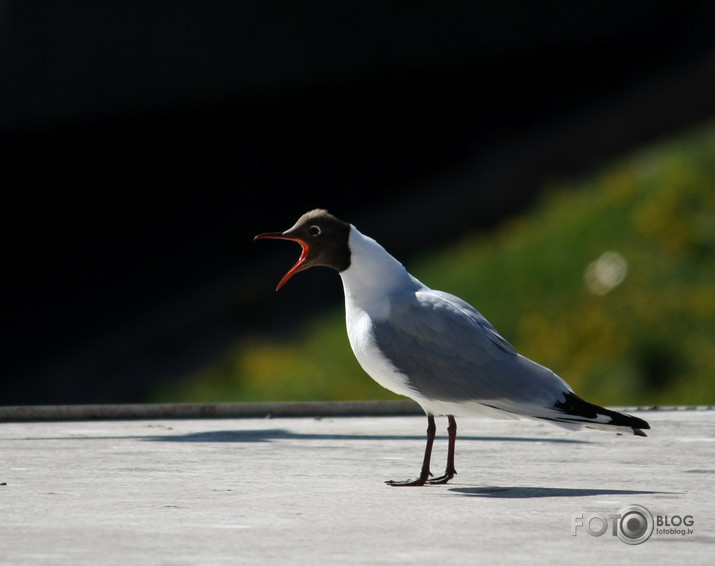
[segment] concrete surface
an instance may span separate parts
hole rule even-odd
[[[0,424],[0,565],[154,564],[169,565],[268,564],[515,564],[712,564],[715,547],[715,410],[656,410],[637,413],[652,424],[648,439],[594,431],[568,432],[541,422],[458,419],[457,476],[449,485],[393,489],[382,481],[412,476],[419,470],[427,420],[418,416],[368,417],[113,420],[9,422]],[[628,545],[612,535],[610,515],[631,503],[646,507],[657,521],[676,522],[690,515],[692,534],[654,534],[642,544]],[[574,514],[586,519],[601,513],[609,523],[605,534],[595,538],[579,527],[573,537]],[[438,419],[440,434],[435,445],[433,472],[443,471],[446,419]],[[589,522],[595,532],[600,523]]]

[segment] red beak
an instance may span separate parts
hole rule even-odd
[[[263,233],[255,237],[253,241],[260,239],[277,239],[297,242],[301,246],[302,250],[301,256],[293,267],[285,274],[276,287],[277,292],[293,275],[302,270],[305,266],[303,265],[310,250],[309,245],[304,241],[296,237],[286,236],[282,233]]]

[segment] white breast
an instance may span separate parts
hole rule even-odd
[[[395,393],[414,398],[416,393],[407,385],[407,381],[404,375],[396,370],[384,356],[376,345],[371,330],[372,325],[369,315],[364,311],[358,308],[352,308],[346,303],[346,313],[347,331],[350,344],[356,358],[363,369],[368,375],[383,387]]]

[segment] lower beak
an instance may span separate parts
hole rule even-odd
[[[304,241],[296,237],[286,236],[282,233],[263,233],[255,237],[253,241],[260,239],[277,239],[297,242],[301,246],[302,250],[301,256],[293,267],[285,274],[276,287],[276,292],[295,274],[300,271],[305,267],[304,263],[310,250],[309,245]]]

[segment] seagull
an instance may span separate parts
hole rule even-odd
[[[402,481],[387,481],[390,486],[417,486],[446,483],[456,475],[454,460],[457,431],[456,416],[483,415],[497,417],[540,419],[572,430],[584,427],[631,433],[643,437],[650,424],[640,418],[603,408],[580,398],[566,382],[549,369],[519,354],[474,307],[454,295],[429,288],[413,276],[377,242],[323,209],[316,209],[301,216],[295,225],[284,232],[264,233],[253,238],[289,240],[300,244],[302,252],[297,262],[278,283],[277,291],[296,273],[314,266],[327,266],[338,271],[344,287],[347,333],[351,347],[361,367],[377,382],[388,390],[415,400],[426,413],[428,422],[426,447],[419,476]],[[447,465],[443,475],[434,478],[430,471],[430,459],[436,432],[435,415],[448,418],[448,448]]]

